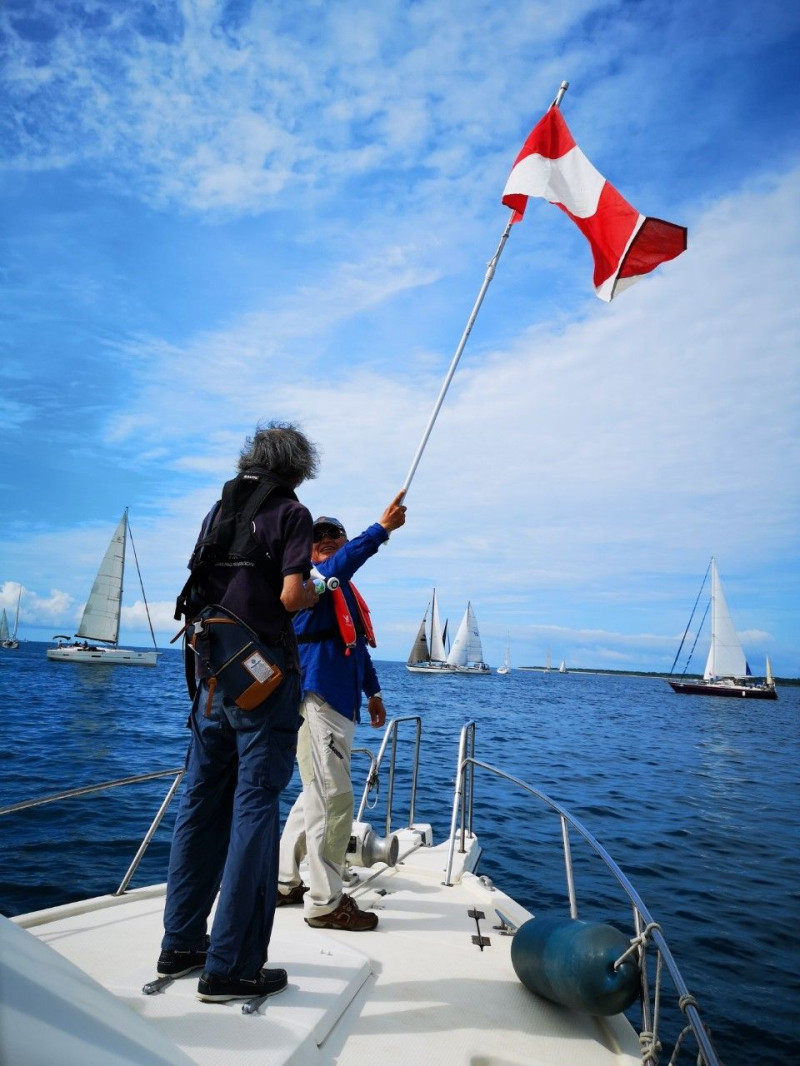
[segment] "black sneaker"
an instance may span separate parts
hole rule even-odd
[[[234,999],[249,999],[261,996],[266,997],[281,993],[287,986],[288,981],[286,971],[282,969],[262,969],[254,979],[230,978],[221,977],[205,972],[201,976],[198,983],[197,998],[206,1002],[222,1002]]]
[[[197,969],[201,969],[205,966],[207,949],[203,948],[199,950],[162,950],[157,963],[157,973],[159,977],[179,978]]]

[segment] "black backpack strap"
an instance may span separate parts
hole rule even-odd
[[[259,482],[250,492],[249,496],[240,511],[236,511],[236,524],[234,534],[229,549],[230,555],[248,558],[254,563],[274,577],[275,567],[261,551],[254,550],[253,533],[253,523],[256,516],[269,496],[281,486],[270,479],[259,478]],[[226,502],[235,507],[235,496],[240,493],[247,480],[249,475],[245,472],[232,482],[228,482],[224,487],[222,504],[224,510]],[[231,487],[228,502],[224,493]],[[238,486],[234,484],[241,479]]]

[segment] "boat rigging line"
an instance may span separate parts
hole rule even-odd
[[[708,577],[711,565],[710,560],[689,619],[670,671],[670,675],[673,673],[685,640],[690,628],[695,611],[702,595],[705,584]],[[707,608],[700,626],[687,662],[687,668],[692,656],[698,638],[707,614],[708,608]]]
[[[158,648],[152,624],[141,573],[132,532],[128,515],[128,509],[126,506],[126,522],[127,530],[130,541],[143,599],[148,623],[154,648]]]

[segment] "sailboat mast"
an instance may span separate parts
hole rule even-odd
[[[708,679],[716,676],[716,657],[718,602],[718,573],[715,558],[711,557],[711,574],[710,609],[711,614],[710,631],[710,647],[704,675]]]
[[[123,532],[121,556],[121,568],[119,576],[119,597],[116,615],[116,630],[114,638],[114,644],[118,644],[121,615],[121,609],[124,584],[125,562],[127,543],[129,530],[128,521],[128,507],[126,507],[123,516]]]

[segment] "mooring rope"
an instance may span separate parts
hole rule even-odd
[[[656,922],[651,922],[645,926],[641,933],[631,939],[630,945],[620,958],[615,961],[613,968],[615,971],[619,969],[626,959],[632,955],[637,949],[642,948],[646,949],[650,940],[650,934],[655,929],[661,930],[660,924]]]

